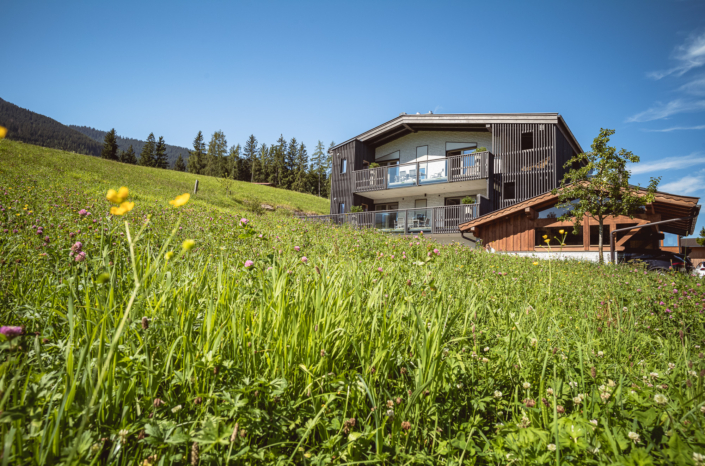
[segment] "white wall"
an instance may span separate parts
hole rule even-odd
[[[397,202],[399,203],[399,209],[408,209],[415,208],[415,199],[427,199],[427,207],[435,207],[444,206],[446,196],[447,197],[457,197],[471,195],[481,194],[486,196],[486,189],[482,190],[475,190],[471,192],[465,191],[444,193],[439,196],[438,194],[428,194],[425,198],[422,192],[419,196],[404,196],[403,198],[399,198],[395,200],[383,201],[379,201],[380,203]]]
[[[444,131],[420,131],[402,137],[379,147],[375,149],[376,160],[395,151],[400,151],[400,164],[416,162],[416,147],[421,146],[428,145],[428,155],[445,157],[445,142],[473,142],[477,143],[477,147],[485,147],[491,152],[492,136],[490,132],[466,132]]]

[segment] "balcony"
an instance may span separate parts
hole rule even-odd
[[[421,162],[416,162],[393,166],[380,167],[353,171],[354,179],[353,192],[358,193],[391,189],[467,181],[480,180],[488,178],[492,172],[494,157],[491,152],[483,152],[456,156]]]
[[[435,234],[457,233],[459,225],[472,220],[480,215],[480,203],[451,206],[380,211],[313,216],[304,216],[298,217],[305,220],[323,222],[340,225],[349,225],[355,228],[374,228],[386,232],[394,233],[411,234],[421,232]],[[486,200],[482,195],[480,200]]]

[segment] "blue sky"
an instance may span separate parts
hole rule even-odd
[[[14,2],[3,5],[0,33],[0,98],[69,124],[86,125],[106,130],[114,127],[120,135],[144,139],[151,131],[173,144],[189,147],[198,129],[207,135],[223,129],[230,144],[241,143],[252,133],[262,142],[273,143],[281,134],[301,140],[311,149],[318,140],[341,142],[402,113],[560,112],[586,151],[602,126],[617,129],[611,142],[632,151],[643,159],[632,180],[646,185],[650,176],[662,176],[661,190],[705,197],[705,1],[566,2],[396,2],[379,0],[370,2],[118,2]],[[705,225],[705,213],[698,222],[698,230]]]

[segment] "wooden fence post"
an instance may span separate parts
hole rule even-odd
[[[198,179],[197,181],[196,179],[193,193],[194,195],[197,194],[199,183]]]

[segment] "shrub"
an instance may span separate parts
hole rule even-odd
[[[257,215],[261,215],[265,213],[265,209],[261,205],[261,201],[257,198],[247,199],[243,200],[243,206],[250,212]]]
[[[461,204],[474,204],[476,201],[475,197],[473,196],[466,196],[461,200]]]
[[[356,213],[363,212],[363,208],[360,206],[352,206],[350,211],[354,213]]]
[[[376,168],[380,167],[380,164],[378,163],[374,162],[370,164],[369,165],[370,170],[372,168]]]

